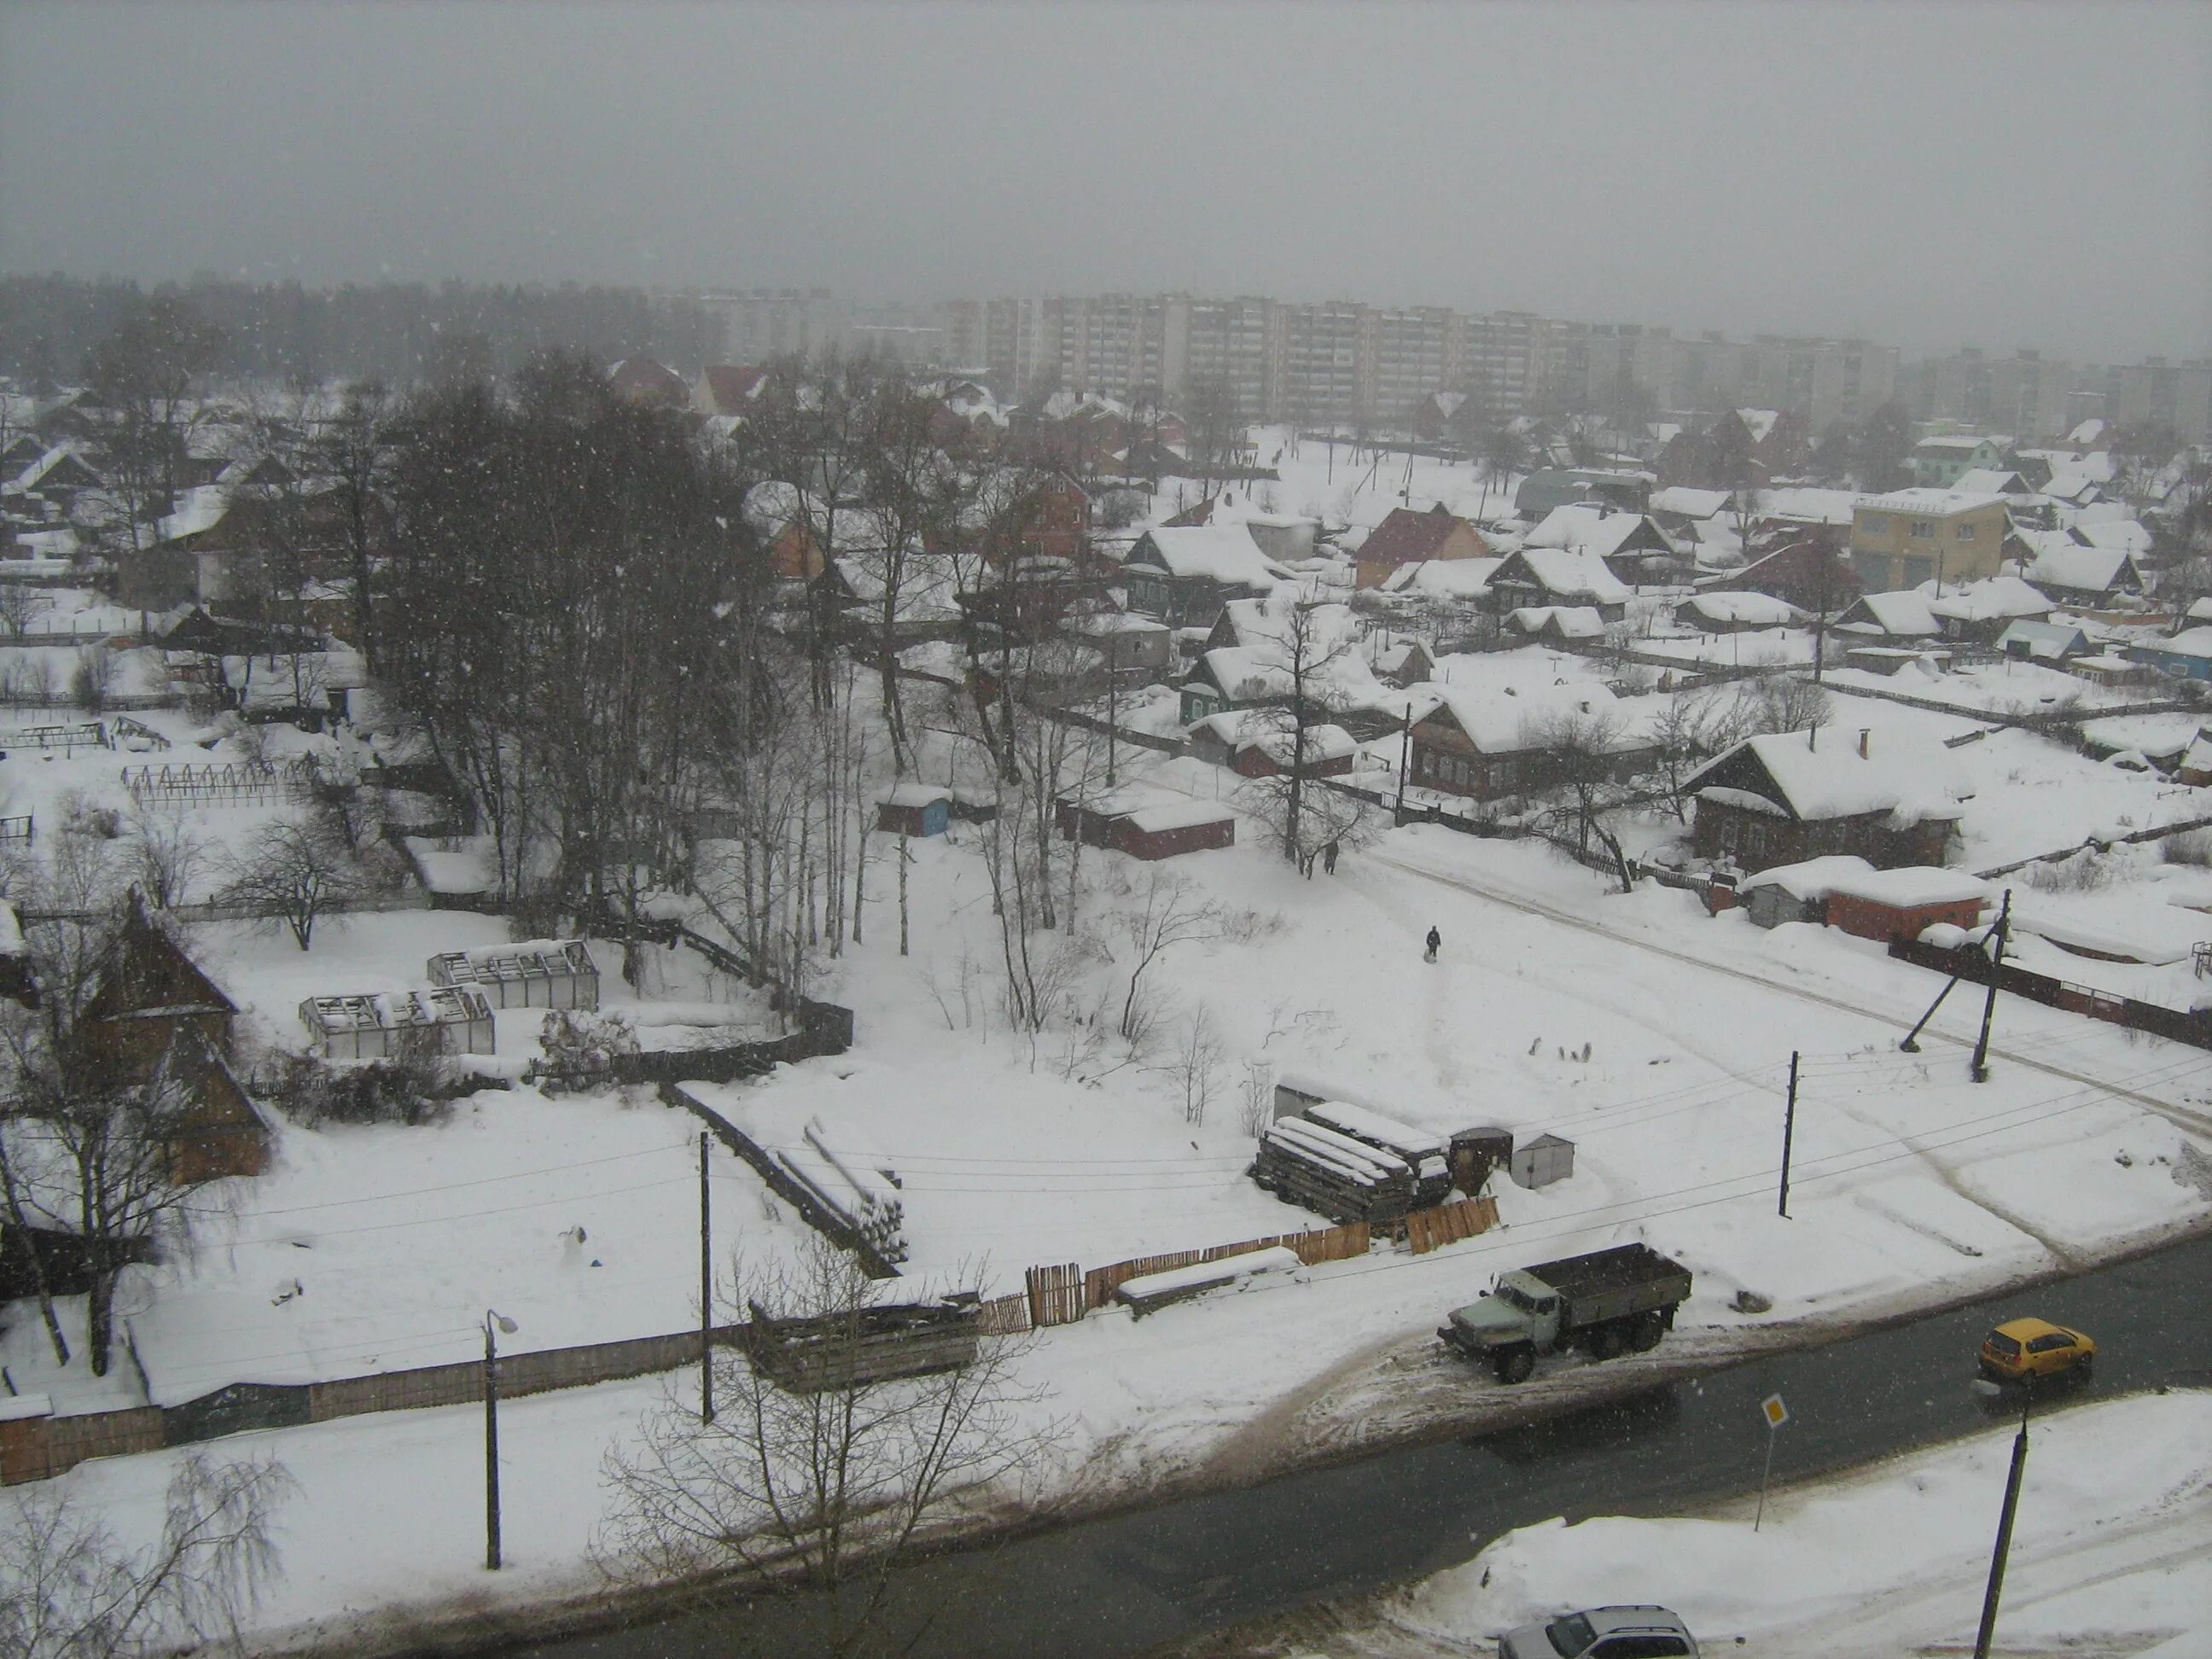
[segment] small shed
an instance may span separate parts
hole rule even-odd
[[[878,830],[910,836],[933,836],[946,834],[951,815],[952,792],[947,787],[910,781],[900,783],[878,799]]]
[[[1518,1146],[1513,1153],[1510,1173],[1515,1183],[1528,1189],[1539,1188],[1571,1176],[1573,1172],[1574,1143],[1547,1133]]]
[[[1452,1134],[1449,1145],[1449,1156],[1454,1184],[1462,1192],[1472,1196],[1480,1195],[1493,1171],[1510,1166],[1515,1147],[1511,1131],[1491,1125],[1464,1130]]]
[[[399,1054],[411,1033],[431,1033],[440,1053],[489,1054],[495,1052],[495,1028],[491,1007],[483,992],[463,987],[448,987],[425,991],[362,995],[311,997],[300,1005],[300,1016],[326,1060],[375,1060]]]
[[[1126,786],[1086,802],[1063,796],[1056,804],[1057,825],[1062,836],[1120,851],[1141,860],[1156,860],[1198,851],[1228,848],[1235,842],[1235,813],[1224,805],[1143,786]]]
[[[1925,866],[1909,866],[1848,874],[1832,882],[1826,902],[1826,924],[1854,936],[1886,943],[1899,939],[1916,939],[1930,926],[1945,923],[1965,928],[1975,927],[1989,896],[1984,882],[1964,872]]]
[[[1754,925],[1768,930],[1791,921],[1822,925],[1826,918],[1826,904],[1834,880],[1847,873],[1870,873],[1871,867],[1865,860],[1851,855],[1827,855],[1793,864],[1774,866],[1744,878],[1737,887],[1737,903]]]
[[[595,1012],[599,1006],[599,976],[596,965],[581,939],[532,941],[443,953],[428,959],[427,975],[434,987],[469,987],[478,990],[493,1008],[528,1007],[570,1008]]]

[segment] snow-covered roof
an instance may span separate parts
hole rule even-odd
[[[1829,892],[1901,908],[1972,901],[1986,902],[1989,891],[1984,882],[1967,872],[1929,866],[1906,866],[1879,870],[1870,866],[1860,872],[1846,872],[1831,878]]]
[[[2061,532],[2037,532],[2036,554],[2022,573],[2026,580],[2039,586],[2049,586],[2075,591],[2101,593],[2109,592],[2130,565],[2130,555],[2124,550],[2082,545]]]
[[[1902,637],[1937,635],[1942,631],[1924,593],[1916,589],[1863,595],[1860,601],[1885,635]]]
[[[1084,810],[1102,817],[1125,819],[1146,833],[1216,823],[1235,817],[1234,811],[1217,801],[1204,801],[1152,786],[1133,783],[1101,794],[1083,804]]]
[[[1802,620],[1804,614],[1783,599],[1755,591],[1702,592],[1677,609],[1712,623],[1743,627],[1788,627]]]
[[[2099,548],[2136,555],[2145,553],[2150,550],[2153,539],[2150,532],[2138,521],[2130,519],[2113,520],[2082,520],[2076,526],[2076,533],[2087,538],[2091,544]]]
[[[164,543],[202,533],[218,525],[229,507],[228,494],[220,484],[199,485],[182,493],[176,511],[160,520],[156,527],[156,541]]]
[[[1796,863],[1776,866],[1754,873],[1739,883],[1738,892],[1746,893],[1765,887],[1778,887],[1800,901],[1825,900],[1838,878],[1871,872],[1873,866],[1858,855],[1838,854],[1818,857]]]
[[[1900,823],[1958,817],[1960,794],[1955,763],[1938,743],[1887,727],[1874,734],[1864,756],[1846,731],[1829,730],[1823,743],[1817,733],[1801,732],[1754,735],[1698,769],[1686,782],[1686,790],[1699,793],[1702,781],[1748,750],[1780,794],[1780,805],[1799,821],[1819,821],[1887,811]]]
[[[1765,517],[1838,526],[1850,525],[1856,507],[1869,498],[1861,492],[1844,489],[1794,486],[1770,489],[1759,494],[1760,514]]]
[[[2052,606],[2048,597],[2017,576],[1998,575],[1940,592],[1936,582],[1924,583],[1919,591],[1928,596],[1929,609],[1936,617],[1966,622],[1991,621],[2007,618],[2047,616]]]
[[[1780,411],[1763,409],[1739,408],[1734,411],[1748,432],[1754,443],[1764,442],[1780,418]]]
[[[2057,661],[2071,653],[2085,651],[2090,642],[2085,631],[2079,625],[2052,623],[2023,617],[2010,623],[1996,641],[1997,648],[2010,653],[2019,653],[2038,660]]]
[[[2007,503],[2007,496],[1988,492],[1967,492],[1933,488],[1911,488],[1862,500],[1859,505],[1870,510],[1942,517]]]
[[[1634,592],[1613,574],[1599,552],[1581,548],[1526,546],[1515,556],[1523,561],[1545,592],[1559,598],[1582,600],[1600,605],[1625,604]],[[1632,525],[1638,521],[1636,515],[1623,515]]]
[[[1207,578],[1224,584],[1239,584],[1257,589],[1267,589],[1278,577],[1278,568],[1265,556],[1242,523],[1155,528],[1139,538],[1132,562],[1140,560],[1148,546],[1169,574],[1183,578]]]
[[[925,807],[941,801],[950,801],[952,793],[949,786],[934,785],[916,780],[907,780],[895,785],[877,798],[880,804],[905,808]]]
[[[1650,510],[1654,513],[1668,513],[1697,520],[1709,519],[1728,508],[1733,498],[1733,492],[1723,489],[1707,489],[1674,486],[1656,491],[1650,499]]]
[[[1950,453],[1972,453],[1986,445],[1993,445],[1995,441],[1986,436],[1970,434],[1953,434],[1926,437],[1919,441],[1915,450]]]
[[[1408,592],[1431,598],[1470,600],[1479,599],[1487,591],[1491,577],[1504,561],[1500,557],[1425,561],[1406,568],[1395,584],[1394,591]]]
[[[1603,636],[1606,625],[1599,611],[1590,606],[1522,606],[1508,613],[1507,622],[1519,631],[1531,635],[1548,630],[1565,639],[1593,639]]]
[[[2212,626],[2200,626],[2189,629],[2164,640],[2155,640],[2136,648],[2191,657],[2212,658]]]
[[[1359,741],[1338,725],[1325,724],[1305,726],[1302,734],[1261,721],[1256,729],[1249,729],[1231,742],[1235,749],[1258,748],[1279,764],[1290,764],[1292,753],[1294,734],[1299,737],[1298,747],[1308,766],[1340,759],[1357,751]]]
[[[1994,494],[2017,495],[2028,493],[2024,481],[2015,471],[1993,468],[1973,468],[1963,472],[1953,483],[1954,494]]]
[[[1622,711],[1610,690],[1600,682],[1583,682],[1569,685],[1534,688],[1517,694],[1506,690],[1437,686],[1440,712],[1447,713],[1479,753],[1488,755],[1518,753],[1540,747],[1546,727],[1580,716],[1618,716]],[[1631,734],[1625,720],[1615,720],[1620,728],[1610,746],[1619,751],[1640,747],[1641,738]]]
[[[1577,550],[1604,556],[1612,555],[1650,521],[1644,514],[1605,509],[1596,505],[1571,503],[1553,508],[1522,544],[1525,552],[1538,550]],[[1671,546],[1673,542],[1653,525],[1651,529]]]

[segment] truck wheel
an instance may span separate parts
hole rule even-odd
[[[1517,1346],[1499,1352],[1495,1357],[1494,1370],[1499,1382],[1510,1384],[1524,1382],[1533,1374],[1534,1357],[1532,1348],[1526,1346]]]
[[[1663,1316],[1655,1311],[1641,1315],[1631,1324],[1630,1344],[1637,1352],[1645,1352],[1656,1348],[1662,1339],[1666,1328]]]
[[[1595,1360],[1603,1361],[1619,1356],[1625,1345],[1625,1334],[1619,1322],[1607,1322],[1593,1328],[1589,1338],[1589,1351]]]

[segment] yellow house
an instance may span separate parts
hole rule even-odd
[[[1850,544],[1852,568],[1869,592],[1893,592],[1914,588],[1931,580],[1950,584],[1998,575],[2011,527],[2005,496],[1916,487],[1861,502],[1855,507]]]

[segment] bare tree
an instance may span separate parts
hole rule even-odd
[[[268,824],[233,861],[233,875],[219,895],[222,902],[246,907],[268,929],[288,928],[302,951],[308,951],[318,920],[368,890],[369,884],[349,845],[326,822],[286,820]]]
[[[1653,764],[1658,781],[1667,794],[1679,821],[1687,822],[1686,781],[1705,761],[1733,744],[1747,731],[1749,711],[1745,701],[1734,691],[1715,687],[1677,690],[1662,706],[1651,728]]]
[[[1537,752],[1553,789],[1564,795],[1577,858],[1587,861],[1592,840],[1599,841],[1625,892],[1633,887],[1620,839],[1604,822],[1604,815],[1630,792],[1620,780],[1626,721],[1612,708],[1565,711],[1531,723],[1526,736],[1529,746]]]
[[[210,849],[183,807],[173,805],[161,807],[140,807],[132,813],[137,880],[147,902],[156,909],[167,910],[183,902],[191,887],[207,863]]]
[[[271,1459],[246,1459],[217,1464],[196,1451],[184,1458],[167,1487],[160,1538],[135,1551],[122,1542],[101,1517],[80,1507],[66,1492],[52,1489],[27,1492],[0,1526],[0,1651],[25,1659],[125,1659],[183,1650],[240,1651],[240,1620],[279,1568],[272,1519],[295,1485],[283,1466]]]
[[[70,690],[72,700],[87,713],[98,714],[106,709],[117,672],[115,657],[103,644],[95,644],[79,648],[71,676]]]
[[[0,584],[0,628],[9,638],[21,640],[28,631],[31,624],[52,607],[47,595],[20,584]]]
[[[605,1469],[614,1498],[597,1544],[601,1566],[616,1582],[665,1584],[735,1574],[767,1590],[807,1596],[818,1620],[812,1650],[843,1656],[906,1650],[913,1634],[890,1630],[891,1571],[901,1552],[996,1498],[1012,1496],[1039,1464],[1049,1431],[1025,1413],[1038,1399],[1016,1379],[1009,1340],[984,1335],[973,1362],[929,1375],[834,1384],[814,1392],[789,1393],[728,1347],[712,1355],[718,1411],[703,1422],[695,1403],[672,1393],[647,1417],[636,1442],[609,1452]],[[814,1238],[786,1265],[734,1264],[726,1316],[814,1321],[831,1370],[857,1344],[886,1293],[850,1256]],[[733,1621],[726,1636],[748,1651],[777,1650],[781,1637],[748,1620]]]
[[[1829,723],[1832,716],[1832,702],[1825,689],[1812,681],[1793,674],[1769,675],[1747,685],[1741,693],[1747,707],[1746,726],[1748,732],[1780,732],[1810,730]]]
[[[1116,918],[1131,951],[1129,977],[1119,1026],[1120,1035],[1133,1042],[1139,1039],[1137,1024],[1142,1012],[1139,1000],[1144,975],[1168,951],[1186,945],[1207,943],[1234,936],[1248,928],[1248,921],[1200,891],[1181,875],[1155,865],[1150,869],[1138,906]]]

